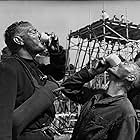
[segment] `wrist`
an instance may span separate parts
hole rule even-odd
[[[63,51],[63,47],[61,46],[57,46],[59,47],[55,50],[50,51],[49,53],[53,55],[57,55],[62,53]]]
[[[93,68],[86,67],[87,70],[89,74],[92,79],[98,74],[96,70]]]

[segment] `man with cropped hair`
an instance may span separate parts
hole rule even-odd
[[[61,45],[60,47],[58,40],[51,36],[51,43],[49,44],[42,42],[41,38],[41,34],[31,23],[24,21],[20,21],[12,24],[7,28],[4,35],[6,44],[12,55],[9,56],[0,63],[0,125],[0,140],[52,140],[53,136],[51,132],[42,128],[47,127],[52,121],[55,115],[55,109],[53,103],[55,99],[55,95],[53,94],[53,90],[59,86],[54,79],[58,80],[62,79],[65,74],[65,51]],[[46,52],[46,49],[48,53],[50,58],[50,64],[41,66],[36,60],[36,55],[41,54]]]

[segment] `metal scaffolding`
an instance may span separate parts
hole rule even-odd
[[[79,60],[80,59],[81,64],[79,65],[81,69],[84,65],[86,55],[90,56],[89,59],[94,58],[96,58],[109,55],[109,54],[114,53],[120,54],[124,59],[128,60],[132,60],[137,52],[140,50],[139,47],[140,32],[140,28],[139,25],[134,24],[131,22],[123,22],[106,19],[106,20],[101,19],[98,21],[94,22],[91,24],[77,30],[73,32],[72,31],[70,32],[68,41],[69,41],[68,51],[76,50],[77,51],[75,59],[74,67],[77,69],[78,68]],[[83,57],[81,57],[82,53],[83,51]]]
[[[101,19],[77,30],[75,31],[70,31],[68,41],[69,41],[68,52],[70,58],[70,52],[72,55],[72,59],[74,59],[74,65],[75,71],[80,69],[85,66],[85,64],[91,61],[91,59],[102,57],[105,57],[112,53],[116,53],[118,55],[124,60],[130,61],[131,59],[132,61],[135,56],[140,50],[139,42],[140,38],[140,26],[128,21],[127,22],[113,19],[106,18],[108,19]],[[97,78],[99,80],[95,81],[101,86],[100,84],[102,83],[106,84],[106,80],[107,78],[104,74]],[[73,53],[75,50],[75,54]]]

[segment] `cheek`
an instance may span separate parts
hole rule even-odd
[[[44,47],[39,40],[35,37],[30,37],[28,34],[24,39],[24,43],[27,49],[28,48],[30,50],[36,51],[34,50],[39,51],[45,50],[44,49]]]
[[[34,47],[38,45],[39,43],[40,42],[36,40],[36,39],[28,37],[27,39],[26,37],[25,44],[27,46]]]
[[[34,45],[34,41],[28,38],[27,40],[26,38],[25,45],[26,46],[30,46],[30,47]]]

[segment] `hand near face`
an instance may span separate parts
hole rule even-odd
[[[51,35],[51,43],[49,47],[48,46],[48,51],[50,49],[51,52],[59,52],[59,40],[57,36],[53,33]]]
[[[57,35],[52,32],[53,33],[49,34],[45,32],[46,33],[42,33],[41,36],[41,40],[46,48],[47,48],[50,53],[56,53],[60,51],[59,48],[59,40],[57,36],[55,36]]]
[[[107,64],[104,58],[97,58],[99,59],[95,59],[91,61],[91,69],[92,69],[98,74],[100,74],[107,70],[107,69],[109,66],[108,62]]]
[[[99,58],[95,58],[95,59],[91,61],[91,65],[90,68],[94,69],[94,72],[95,70],[97,74],[100,74],[107,70],[109,67],[113,67],[121,63],[121,61],[119,57],[115,54],[111,54],[105,58],[103,57]]]

